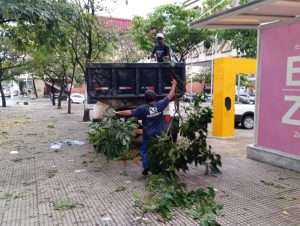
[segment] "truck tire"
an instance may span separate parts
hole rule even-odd
[[[254,116],[252,115],[245,115],[242,120],[241,125],[242,123],[243,128],[248,129],[253,129],[254,127]]]

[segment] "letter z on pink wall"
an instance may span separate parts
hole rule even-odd
[[[260,84],[259,113],[258,140],[257,146],[259,146],[291,154],[300,155],[300,22],[295,23],[263,28],[261,29],[260,50],[260,70],[259,68]]]

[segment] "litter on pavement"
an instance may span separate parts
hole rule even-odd
[[[74,171],[75,173],[79,173],[86,172],[86,169],[79,169]]]
[[[63,142],[68,145],[79,145],[80,146],[85,144],[85,142],[77,140],[67,139],[66,138]]]
[[[54,143],[50,144],[50,149],[55,150],[60,150],[62,148],[63,144],[61,143]]]
[[[76,140],[70,139],[66,139],[61,142],[57,142],[53,143],[50,144],[50,149],[55,150],[53,151],[57,151],[63,148],[63,145],[67,145],[69,146],[76,145],[80,146],[85,144],[85,142],[83,141]]]

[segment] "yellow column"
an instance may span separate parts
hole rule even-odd
[[[235,98],[235,94],[236,74],[256,74],[256,59],[236,58],[224,58],[218,59],[214,61],[214,67],[213,90],[213,130],[212,132],[213,136],[224,138],[229,138],[235,136],[234,128]]]

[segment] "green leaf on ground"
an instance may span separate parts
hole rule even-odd
[[[61,200],[54,203],[54,209],[57,210],[67,210],[75,208],[78,206],[78,203],[74,202],[70,200]]]

